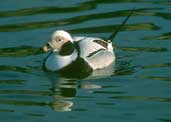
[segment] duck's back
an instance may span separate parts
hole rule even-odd
[[[87,37],[75,37],[73,38],[76,43],[77,43],[79,50],[79,56],[85,60],[94,70],[97,69],[105,67],[109,65],[114,61],[115,57],[113,52],[113,48],[112,45],[111,45],[107,42],[106,42],[103,40],[99,38]]]

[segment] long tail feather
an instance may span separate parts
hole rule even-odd
[[[112,41],[115,37],[116,35],[126,23],[132,14],[133,14],[134,10],[133,8],[131,11],[124,21],[120,24],[116,30],[117,31],[115,31],[109,36],[107,40],[111,40]]]

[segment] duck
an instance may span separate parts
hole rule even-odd
[[[67,31],[61,30],[56,30],[52,35],[50,41],[47,42],[43,47],[44,52],[50,52],[46,57],[43,62],[43,66],[45,70],[54,72],[55,71],[63,73],[69,73],[73,75],[75,73],[74,72],[86,74],[98,69],[101,69],[108,66],[113,63],[115,59],[115,55],[113,49],[112,43],[110,40],[106,41],[100,38],[94,37],[84,37],[78,36],[72,37]]]
[[[133,14],[135,10],[135,8],[133,8],[125,19],[107,39],[107,42],[103,39],[95,37],[78,37],[80,36],[73,37],[67,32],[63,30],[58,30],[53,33],[49,42],[43,46],[43,50],[46,52],[50,52],[44,60],[43,63],[43,68],[46,70],[51,71],[55,71],[64,74],[69,74],[69,76],[73,77],[85,77],[92,73],[95,70],[102,69],[108,66],[114,62],[115,60],[115,55],[113,50],[112,41],[110,40],[113,40],[117,34],[126,23],[128,20]]]

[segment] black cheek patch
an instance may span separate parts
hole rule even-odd
[[[60,55],[64,56],[69,55],[73,53],[75,48],[73,43],[69,41],[70,42],[67,42],[64,44],[59,52],[59,56]]]

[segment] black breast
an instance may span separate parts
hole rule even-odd
[[[81,58],[76,58],[78,59],[74,61],[70,64],[58,71],[59,73],[60,74],[65,77],[74,78],[83,78],[88,76],[92,73],[93,69],[89,66],[87,62],[86,62]]]

